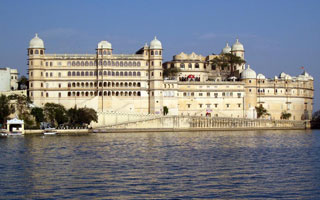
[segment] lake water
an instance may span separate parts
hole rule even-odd
[[[320,199],[320,131],[274,131],[197,132],[175,133],[134,133],[96,134],[84,136],[33,136],[0,138],[0,199],[269,199]]]

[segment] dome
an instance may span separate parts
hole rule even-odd
[[[231,48],[228,44],[227,42],[226,45],[222,50],[222,54],[230,53],[231,52]]]
[[[44,44],[43,40],[39,38],[37,33],[36,33],[34,38],[30,40],[29,47],[30,48],[44,48]]]
[[[150,43],[150,49],[162,49],[162,45],[160,41],[155,37]]]
[[[111,43],[110,43],[107,41],[102,41],[98,43],[98,49],[112,49],[112,47]]]
[[[241,79],[256,79],[257,75],[256,77],[256,72],[250,68],[249,64],[248,67],[248,68],[244,70],[241,74]]]
[[[236,44],[235,42],[232,46],[232,51],[244,51],[244,47],[243,46],[239,41],[240,40],[236,39]]]
[[[257,77],[257,79],[266,79],[266,77],[262,74],[258,74]]]

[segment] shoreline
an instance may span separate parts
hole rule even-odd
[[[55,130],[57,133],[57,135],[86,135],[94,133],[128,133],[133,132],[131,133],[146,132],[191,132],[218,131],[247,131],[268,130],[314,130],[312,129],[297,128],[277,127],[258,127],[254,128],[135,128],[137,129],[132,128],[128,129],[124,128],[118,129],[66,129],[68,130],[63,129],[59,129]],[[25,134],[23,135],[43,135],[44,131],[39,129],[32,130],[28,129],[30,130],[25,130]]]

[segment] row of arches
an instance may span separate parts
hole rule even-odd
[[[139,82],[98,82],[100,83],[94,82],[69,82],[68,85],[69,88],[74,87],[98,87],[96,86],[103,87],[141,87],[141,83]]]
[[[125,96],[129,97],[134,96],[141,96],[141,92],[139,91],[98,91],[100,92],[94,91],[96,92],[90,91],[92,92],[87,91],[84,91],[80,92],[68,92],[68,96],[71,97],[71,96],[76,97],[76,96],[79,97],[98,96]]]
[[[141,66],[141,62],[139,61],[123,61],[103,60],[99,60],[98,63],[99,66],[113,66],[128,67],[126,66],[132,67],[139,67]],[[67,66],[96,66],[97,62],[95,61],[69,61],[67,64]]]
[[[72,71],[68,71],[68,76],[97,76],[99,74],[100,76],[104,75],[105,76],[141,76],[141,72],[131,71],[112,71],[98,71],[100,72],[94,71]]]
[[[37,50],[30,49],[29,51],[29,55],[37,54],[36,55],[38,54],[43,55],[44,53],[44,51],[43,50],[39,50],[35,49]]]

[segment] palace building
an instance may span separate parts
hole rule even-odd
[[[294,77],[283,72],[271,79],[255,72],[249,65],[239,64],[229,67],[214,65],[214,59],[224,54],[232,54],[244,59],[245,50],[242,44],[237,40],[231,47],[227,44],[219,55],[200,56],[195,53],[188,54],[183,53],[173,56],[173,60],[164,63],[162,58],[163,50],[161,42],[155,37],[150,43],[145,45],[133,54],[114,54],[111,43],[107,41],[102,41],[98,43],[94,54],[46,54],[43,40],[36,35],[30,42],[28,50],[29,78],[29,96],[36,106],[41,106],[49,102],[63,104],[67,109],[75,106],[82,107],[90,107],[99,112],[111,111],[115,112],[162,115],[164,108],[168,109],[168,115],[204,116],[209,115],[213,117],[256,118],[255,106],[263,105],[268,111],[271,119],[280,119],[281,113],[286,112],[291,114],[291,120],[303,120],[311,118],[313,102],[313,78],[306,72]],[[179,69],[177,74],[172,77],[164,77],[164,69],[175,68]]]

